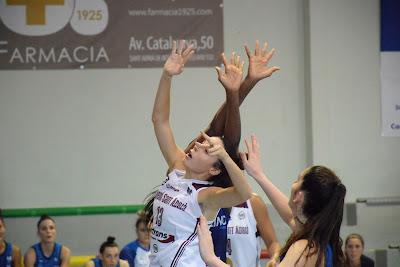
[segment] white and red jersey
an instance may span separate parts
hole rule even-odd
[[[237,206],[233,207],[231,211],[227,229],[227,263],[234,267],[259,267],[260,265],[261,239],[258,234],[257,227],[257,223],[253,211],[250,200],[247,200],[246,202]]]
[[[210,182],[191,179],[184,179],[185,171],[173,170],[168,176],[167,180],[160,187],[156,194],[153,205],[153,224],[151,232],[151,242],[150,247],[151,251],[150,260],[150,267],[156,266],[169,267],[192,267],[197,267],[206,266],[200,255],[196,227],[197,229],[198,218],[201,216],[202,212],[197,200],[198,192],[204,188],[208,188]]]

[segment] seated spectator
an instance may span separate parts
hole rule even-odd
[[[345,256],[346,260],[345,263],[345,267],[374,267],[375,265],[374,261],[368,257],[364,255],[363,256],[364,248],[364,241],[361,235],[353,233],[353,234],[348,235],[345,241]]]
[[[0,210],[0,266],[3,267],[20,267],[21,265],[21,253],[20,248],[10,243],[6,242],[5,238],[6,230],[6,226]]]
[[[88,267],[129,267],[129,265],[127,261],[119,259],[119,248],[117,244],[116,242],[115,244],[115,237],[108,236],[106,241],[101,244],[99,251],[99,255],[95,258],[88,262],[85,266]]]
[[[52,266],[68,267],[70,264],[70,249],[60,244],[55,242],[56,238],[56,225],[54,219],[47,215],[42,215],[39,220],[37,224],[37,232],[40,242],[36,244],[29,248],[25,255],[24,260],[24,266],[27,267],[54,267]]]
[[[129,262],[130,267],[148,267],[150,264],[149,256],[150,254],[150,237],[148,223],[145,212],[138,212],[138,218],[135,223],[137,239],[126,245],[122,250],[120,254],[120,258]]]

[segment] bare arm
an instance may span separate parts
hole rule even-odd
[[[241,84],[244,62],[240,62],[240,57],[232,53],[229,63],[224,54],[221,55],[224,66],[224,70],[222,70],[218,67],[216,67],[218,79],[225,89],[226,97],[226,101],[220,108],[209,126],[205,131],[206,134],[210,136],[224,136],[227,144],[229,144],[228,153],[232,156],[237,156],[237,149],[240,142],[241,132],[241,127],[239,107],[239,93]],[[193,140],[184,151],[187,152],[194,146],[195,142],[201,142],[204,140],[201,134]]]
[[[69,267],[70,265],[70,259],[71,253],[70,249],[64,246],[62,246],[61,253],[61,263],[60,267]]]
[[[240,57],[232,53],[231,59],[229,65],[226,58],[224,54],[222,55],[224,66],[225,66],[224,71],[217,67],[216,68],[218,74],[218,78],[221,83],[224,87],[226,92],[226,116],[224,128],[224,135],[225,141],[229,146],[229,148],[226,147],[228,154],[232,156],[236,156],[238,148],[240,142],[241,132],[241,127],[239,107],[239,90],[242,78],[243,72],[243,68],[244,62],[240,62]]]
[[[258,82],[263,79],[271,76],[276,71],[281,68],[275,66],[271,67],[268,67],[268,63],[275,53],[275,49],[268,50],[268,44],[265,42],[263,48],[260,48],[259,41],[256,41],[254,53],[253,54],[247,45],[244,46],[248,57],[249,63],[247,76],[241,83],[239,91],[239,107],[244,100]],[[211,136],[220,136],[224,135],[234,142],[240,143],[240,131],[239,134],[239,139],[237,139],[237,132],[231,132],[230,130],[235,128],[226,128],[227,124],[233,123],[234,126],[237,122],[234,120],[227,120],[227,111],[228,99],[219,109],[215,115],[207,129],[204,131]],[[201,141],[201,135],[196,138]],[[192,144],[188,146],[191,148]],[[239,127],[240,125],[240,119],[239,121]]]
[[[88,261],[85,265],[85,267],[94,267],[95,266],[93,261],[92,260]]]
[[[16,267],[21,267],[21,252],[20,248],[14,245],[13,246],[12,258],[13,266]]]
[[[199,224],[197,230],[199,241],[200,254],[203,260],[207,265],[207,266],[214,267],[229,267],[229,265],[228,265],[223,262],[215,255],[213,245],[211,234],[208,227],[206,219],[203,215],[202,217],[201,215]]]
[[[263,240],[267,247],[271,259],[279,256],[280,246],[277,239],[275,231],[272,224],[269,216],[267,207],[263,200],[259,196],[255,195],[250,199],[253,210],[254,215],[257,223],[257,228]]]
[[[262,167],[261,163],[259,145],[257,141],[255,136],[251,136],[252,142],[251,146],[245,139],[248,152],[248,160],[245,154],[241,153],[241,157],[247,173],[254,178],[261,187],[268,197],[273,205],[277,210],[281,217],[289,226],[293,231],[295,227],[295,223],[293,214],[290,208],[288,203],[288,199],[268,178],[265,174]]]
[[[296,266],[311,267],[315,266],[318,255],[318,253],[312,254],[309,249],[307,249],[307,247],[308,241],[304,239],[301,239],[292,244],[290,247],[281,263],[276,266],[279,267],[291,267]],[[310,256],[311,253],[312,255]]]
[[[169,119],[170,115],[170,93],[172,76],[182,73],[184,65],[189,58],[194,53],[192,46],[190,46],[183,50],[184,42],[181,41],[177,50],[175,41],[173,44],[173,48],[171,54],[165,63],[156,96],[153,109],[152,118],[155,134],[161,151],[169,167],[173,167],[176,162],[183,158],[184,153],[176,144],[171,127]]]
[[[33,248],[29,248],[24,257],[24,266],[27,267],[34,267],[34,265],[36,261],[36,256],[35,252]]]

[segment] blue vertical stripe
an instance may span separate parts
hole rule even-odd
[[[400,51],[400,0],[381,0],[381,51]]]

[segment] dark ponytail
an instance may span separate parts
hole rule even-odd
[[[313,166],[304,174],[301,189],[305,193],[305,197],[303,205],[303,213],[307,220],[300,231],[292,234],[289,238],[286,244],[281,251],[281,256],[285,255],[292,244],[301,239],[308,239],[308,244],[305,250],[313,251],[306,256],[310,256],[317,253],[317,261],[315,266],[320,266],[328,244],[332,247],[333,253],[333,266],[342,266],[344,262],[344,258],[342,248],[342,241],[340,237],[340,229],[343,217],[344,200],[346,192],[346,188],[341,182],[334,172],[323,166]]]
[[[115,241],[115,237],[109,236],[108,236],[106,241],[102,243],[99,250],[100,254],[104,254],[103,253],[106,247],[118,247],[117,243]]]
[[[37,229],[39,230],[40,225],[43,221],[47,220],[51,220],[54,224],[55,222],[55,220],[53,218],[46,214],[43,214],[39,219],[39,221],[37,223]]]

